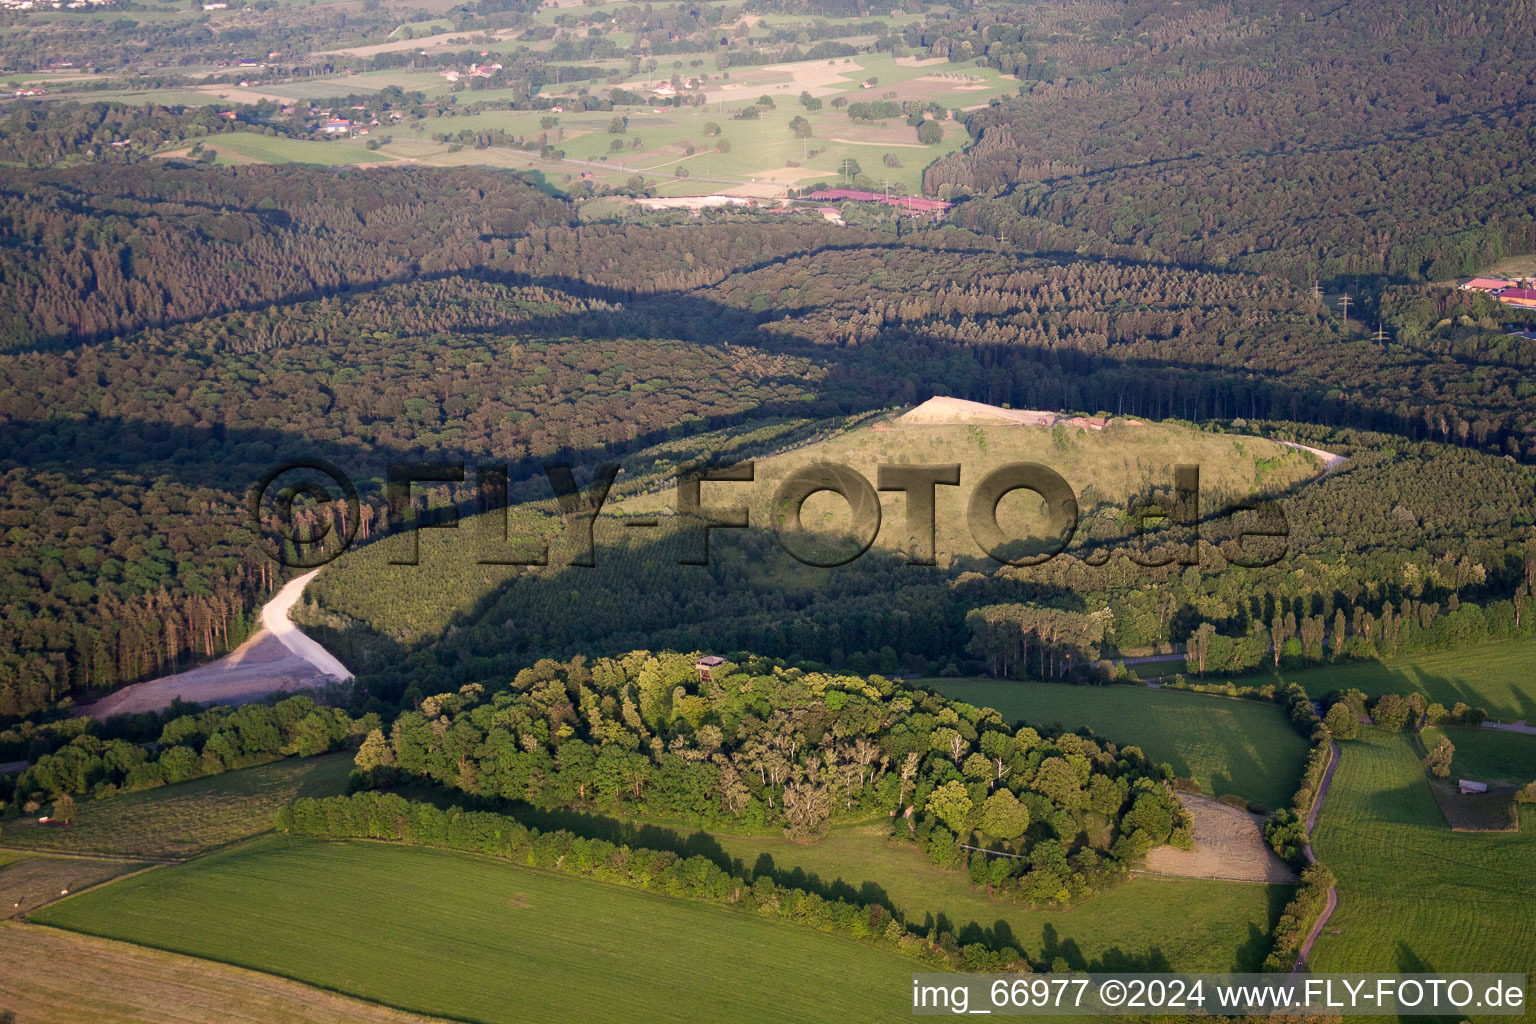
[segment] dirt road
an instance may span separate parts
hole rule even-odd
[[[238,705],[253,702],[274,691],[302,689],[353,678],[351,673],[332,655],[293,624],[288,615],[317,570],[288,582],[261,610],[262,629],[226,657],[191,670],[128,686],[94,703],[78,706],[75,716],[104,718],[112,715],[162,710],[178,698],[190,702]]]

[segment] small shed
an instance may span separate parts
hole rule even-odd
[[[701,681],[712,681],[712,670],[725,663],[725,659],[719,656],[708,655],[696,660],[695,667]]]
[[[1484,783],[1462,779],[1458,784],[1460,793],[1465,794],[1479,794],[1488,792],[1488,785]]]

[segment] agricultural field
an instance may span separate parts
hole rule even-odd
[[[838,827],[814,846],[777,838],[716,836],[721,848],[744,868],[793,885],[836,896],[874,898],[902,913],[910,923],[936,922],[954,931],[961,944],[985,940],[1014,945],[1033,961],[1049,963],[1059,958],[1075,969],[1220,971],[1257,969],[1267,952],[1271,929],[1292,889],[1288,886],[1140,876],[1070,910],[1035,910],[992,898],[973,887],[967,873],[938,870],[914,847],[887,841],[887,824]]]
[[[48,928],[11,922],[0,926],[0,1011],[24,1012],[23,1024],[77,1024],[84,1019],[96,1024],[139,1024],[150,1019],[163,1024],[200,1024],[212,1020],[258,1024],[329,1024],[341,1020],[358,1024],[425,1024],[427,1018],[355,1000],[276,977],[142,947]]]
[[[1426,749],[1432,749],[1442,734],[1455,746],[1450,778],[1521,786],[1536,780],[1536,736],[1491,729],[1453,726],[1426,727],[1419,735]]]
[[[342,792],[353,764],[345,753],[307,759],[289,758],[264,765],[96,801],[80,799],[72,824],[59,827],[7,823],[0,843],[17,850],[54,851],[169,860],[184,858],[270,830],[276,810],[296,798],[328,796]]]
[[[1406,736],[1367,728],[1358,740],[1341,744],[1341,759],[1314,836],[1314,850],[1338,878],[1338,908],[1315,947],[1310,965],[1314,971],[1511,971],[1536,976],[1536,902],[1515,895],[1536,891],[1536,808],[1522,808],[1519,833],[1452,833],[1433,797],[1424,772]]]
[[[943,140],[930,146],[917,141],[915,129],[900,118],[866,122],[852,120],[831,101],[917,100],[937,103],[947,111],[971,109],[1017,90],[1017,82],[989,68],[899,58],[879,54],[716,71],[712,65],[694,68],[688,60],[661,61],[652,75],[624,81],[620,87],[641,92],[675,74],[704,77],[705,106],[628,105],[606,112],[558,114],[536,111],[497,110],[421,121],[425,140],[408,152],[372,153],[357,139],[322,142],[225,135],[207,144],[218,150],[220,163],[308,163],[331,165],[380,162],[392,158],[437,165],[472,163],[520,167],[537,166],[554,175],[587,173],[614,183],[640,173],[664,196],[725,191],[765,196],[780,195],[786,187],[817,181],[840,181],[859,169],[872,180],[918,194],[923,168],[970,141],[962,125],[950,117],[937,122]],[[267,83],[244,90],[236,86],[94,93],[91,98],[147,103],[220,104],[319,99],[395,86],[458,106],[520,97],[518,90],[471,90],[455,93],[440,74],[403,68]],[[536,140],[546,115],[558,120],[547,141],[565,154],[565,161],[543,161],[514,149],[468,147],[453,153],[432,134],[498,130]],[[358,53],[411,48],[424,42],[400,38],[347,52]],[[755,120],[735,117],[763,97],[773,100]],[[801,115],[811,124],[811,137],[797,139],[789,123]],[[822,101],[820,110],[806,110],[797,99],[803,91]],[[413,125],[403,124],[376,132],[409,138]],[[609,133],[615,115],[629,120],[624,133]],[[554,99],[574,88],[555,85],[544,88]],[[463,35],[448,33],[431,38],[440,42]],[[601,95],[607,84],[589,83]]]
[[[329,166],[387,162],[389,157],[367,150],[363,140],[311,141],[241,132],[216,135],[203,140],[205,147],[216,152],[216,163],[223,165],[237,165],[255,163],[299,163]],[[186,156],[189,151],[184,147],[163,155]]]
[[[623,1022],[672,1018],[683,1005],[696,1020],[883,1021],[903,1011],[915,961],[796,925],[765,921],[710,905],[676,900],[461,854],[364,842],[320,842],[270,838],[182,865],[151,872],[82,898],[62,901],[36,917],[41,923],[230,963],[416,1012],[489,1022],[568,1020]],[[229,907],[260,908],[248,914],[229,914]]]
[[[43,905],[60,898],[62,894],[91,887],[145,867],[144,863],[98,858],[7,854],[11,859],[0,865],[0,921],[29,913]]]
[[[999,711],[1005,719],[1037,725],[1059,725],[1069,731],[1088,726],[1096,735],[1123,745],[1138,745],[1154,760],[1170,764],[1177,776],[1192,778],[1210,795],[1234,794],[1270,809],[1288,806],[1298,781],[1308,747],[1278,706],[1268,703],[1133,686],[1081,686],[1021,681],[933,678],[917,682],[950,698]]]
[[[1300,683],[1315,697],[1331,691],[1356,688],[1370,696],[1391,693],[1423,693],[1428,700],[1452,707],[1457,701],[1485,709],[1494,721],[1526,720],[1536,725],[1536,692],[1530,685],[1536,674],[1536,638],[1522,638],[1463,649],[1410,656],[1378,662],[1364,662],[1281,673],[1278,679]]]

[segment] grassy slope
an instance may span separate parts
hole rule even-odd
[[[1256,970],[1268,951],[1271,927],[1290,892],[1289,887],[1140,877],[1069,911],[1039,911],[995,900],[972,888],[967,873],[938,871],[915,848],[886,842],[884,825],[841,828],[813,847],[779,839],[718,836],[721,847],[746,867],[772,874],[781,881],[839,895],[871,897],[902,912],[911,924],[935,923],[954,932],[963,944],[983,940],[1014,945],[1033,960],[1049,962],[1060,956],[1075,968],[1138,970]]]
[[[1205,791],[1213,795],[1233,793],[1270,808],[1287,806],[1298,781],[1308,746],[1276,705],[1130,686],[1086,687],[1018,681],[937,678],[918,681],[954,699],[998,710],[1008,721],[1023,721],[1037,726],[1058,724],[1071,731],[1086,725],[1099,735],[1121,744],[1140,746],[1154,760],[1170,764],[1178,775],[1196,779]]]
[[[328,1024],[343,1020],[353,1024],[421,1024],[426,1018],[364,1003],[270,976],[121,943],[36,926],[11,923],[0,927],[0,1010],[20,1011],[26,1024],[136,1024],[151,1020],[164,1024],[200,1024],[211,1020],[268,1024]]]
[[[964,524],[971,488],[988,470],[1010,462],[1033,461],[1056,467],[1076,490],[1085,520],[1076,537],[1086,544],[1088,512],[1101,501],[1116,502],[1154,486],[1171,487],[1174,463],[1189,461],[1201,465],[1203,499],[1214,509],[1218,493],[1250,495],[1258,484],[1257,458],[1283,458],[1282,464],[1265,478],[1265,487],[1280,487],[1310,478],[1317,470],[1310,457],[1259,438],[1207,434],[1174,425],[1148,424],[1071,435],[1059,448],[1050,429],[1040,427],[941,425],[878,431],[864,426],[757,461],[756,480],[750,484],[707,483],[701,487],[704,503],[741,502],[753,507],[753,528],[767,528],[768,508],[779,482],[791,471],[819,461],[843,462],[873,482],[880,462],[961,462],[961,486],[936,488],[937,549],[941,566],[954,554],[952,569],[997,567],[974,542]],[[556,599],[569,592],[568,549],[558,540],[551,547],[549,569],[526,571],[482,563],[492,549],[482,544],[479,521],[466,521],[458,532],[432,531],[420,538],[420,568],[410,577],[409,592],[391,581],[405,579],[386,566],[399,552],[392,541],[352,550],[328,567],[307,592],[325,608],[347,615],[406,645],[431,640],[459,615],[475,615],[485,597],[516,576],[530,606],[540,603],[534,588],[548,579]],[[660,445],[625,459],[626,473],[657,478],[661,486],[653,493],[610,499],[593,528],[597,544],[604,549],[596,570],[577,570],[582,590],[601,591],[612,579],[624,583],[651,578],[655,558],[675,565],[678,553],[670,520],[643,540],[621,523],[618,513],[651,515],[672,508],[676,493],[671,474],[685,459]],[[908,541],[903,494],[883,491],[881,530],[865,565],[892,558]],[[811,585],[820,577],[785,555],[752,565],[753,582],[779,590]],[[802,521],[809,527],[836,533],[852,521],[846,501],[823,491],[806,501]],[[999,504],[999,523],[1019,537],[1028,531],[1023,491]],[[715,542],[723,552],[731,537],[718,535]],[[728,437],[715,454],[729,458]]]
[[[44,923],[226,961],[421,1012],[492,1022],[569,1020],[620,1021],[675,1019],[682,1007],[699,1020],[886,1020],[903,1011],[915,961],[796,925],[765,921],[706,904],[682,901],[458,854],[370,843],[330,843],[273,838],[145,875],[56,905],[40,915]]]
[[[32,850],[179,859],[269,830],[277,808],[300,796],[327,796],[342,792],[353,762],[345,753],[307,759],[290,758],[265,765],[97,801],[80,800],[72,827],[49,828],[8,824],[0,841],[10,847]]]
[[[1225,498],[1277,490],[1308,480],[1319,471],[1311,456],[1261,438],[1204,433],[1174,424],[1147,423],[1135,427],[1122,421],[1100,432],[1069,428],[1061,441],[1051,428],[1023,425],[932,424],[857,428],[804,448],[757,461],[755,483],[736,491],[752,506],[755,522],[765,522],[776,487],[789,473],[820,461],[848,465],[873,483],[879,465],[899,463],[960,463],[960,486],[935,488],[935,501],[940,565],[946,556],[983,558],[964,523],[972,488],[991,470],[1017,461],[1038,462],[1056,470],[1074,490],[1084,518],[1104,502],[1115,508],[1152,488],[1172,489],[1175,463],[1200,465],[1202,503],[1212,510]],[[817,520],[826,512],[825,529],[844,531],[852,525],[846,502],[823,492],[807,501],[801,517],[808,527],[821,528]],[[896,547],[906,541],[904,496],[884,491],[879,546]],[[999,505],[999,522],[1011,535],[1030,528],[1025,501],[1006,499]],[[620,508],[638,513],[672,509],[674,493],[666,490],[621,503]],[[1261,478],[1257,459],[1281,459],[1279,466]]]
[[[1518,786],[1536,780],[1536,736],[1479,728],[1449,726],[1440,728],[1428,727],[1420,734],[1426,750],[1433,748],[1442,734],[1450,739],[1455,748],[1450,779],[1454,780],[1461,778],[1490,782],[1504,782]]]
[[[1281,678],[1298,682],[1316,697],[1337,689],[1357,688],[1369,695],[1420,692],[1450,708],[1457,701],[1485,708],[1493,719],[1511,721],[1521,719],[1536,723],[1536,638],[1523,638],[1466,649],[1410,656],[1381,662],[1371,662],[1282,673]],[[1250,678],[1242,681],[1252,685],[1264,680]]]
[[[1311,967],[1316,971],[1517,971],[1536,976],[1536,901],[1519,896],[1536,891],[1536,810],[1525,808],[1519,834],[1453,834],[1435,803],[1407,737],[1366,728],[1359,741],[1342,744],[1342,757],[1314,837],[1314,849],[1339,878],[1339,905],[1334,917],[1315,947]]]

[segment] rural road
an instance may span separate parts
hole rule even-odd
[[[73,712],[76,717],[88,716],[102,719],[112,715],[160,711],[179,698],[193,703],[238,705],[259,700],[271,693],[317,687],[353,678],[343,664],[290,621],[289,613],[319,569],[286,583],[260,610],[261,629],[233,651],[217,660],[186,671],[127,686],[93,703],[80,705]]]
[[[1347,461],[1347,457],[1302,444],[1297,442],[1280,440],[1276,443],[1308,452],[1319,458],[1324,464],[1325,468],[1321,478],[1330,475]]]
[[[1337,742],[1330,741],[1330,761],[1320,785],[1317,796],[1307,818],[1306,825],[1309,838],[1303,852],[1309,863],[1317,862],[1311,846],[1310,836],[1322,809],[1323,803],[1340,759],[1340,751]],[[1329,888],[1324,909],[1299,950],[1297,960],[1292,973],[1299,973],[1304,970],[1313,947],[1337,906],[1337,886]]]
[[[306,586],[321,570],[316,569],[285,584],[279,591],[261,610],[262,627],[277,637],[285,647],[312,665],[323,674],[344,681],[354,678],[341,662],[298,628],[289,617],[292,607],[299,601]]]

